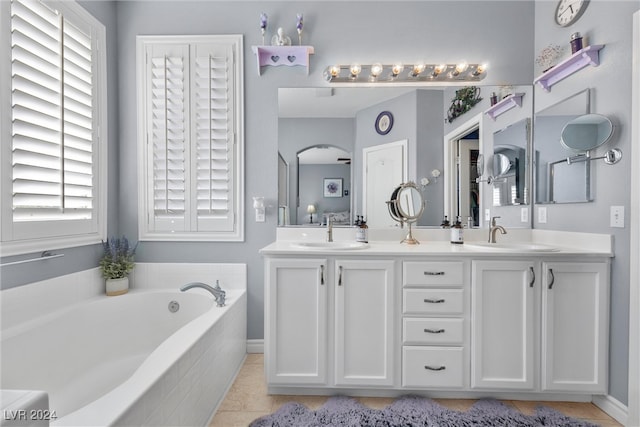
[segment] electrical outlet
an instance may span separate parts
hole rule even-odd
[[[624,228],[624,206],[610,206],[610,226],[617,228]]]
[[[484,218],[485,221],[489,221],[491,220],[490,209],[485,209],[485,213]]]
[[[524,207],[522,208],[521,209],[521,222],[528,222],[529,218],[529,212],[528,208]]]
[[[546,223],[547,221],[547,208],[545,207],[538,207],[538,223]]]

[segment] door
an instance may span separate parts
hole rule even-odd
[[[390,200],[393,190],[399,185],[408,180],[407,163],[407,139],[396,142],[369,147],[363,149],[363,212],[370,227],[391,227],[397,224],[391,217],[388,211],[386,201]]]
[[[325,384],[327,377],[327,262],[323,259],[268,259],[265,263],[267,280],[265,310],[265,361],[267,380],[269,384],[283,385],[288,384]]]
[[[394,312],[394,261],[367,260],[363,261],[347,260],[337,260],[335,266],[335,385],[365,385],[393,386],[394,358],[394,341],[396,316]]]
[[[554,391],[577,391],[603,394],[607,392],[609,310],[609,271],[607,263],[600,262],[586,263],[552,262],[543,264],[542,305],[542,389]]]
[[[540,286],[536,284],[536,264],[531,261],[472,261],[472,268],[471,373],[471,387],[528,390],[534,390],[536,330],[535,323],[539,318],[536,314]]]
[[[458,176],[457,190],[458,204],[459,210],[458,214],[463,222],[466,222],[468,217],[472,218],[472,224],[469,226],[475,226],[479,225],[479,187],[475,180],[478,176],[476,167],[479,150],[479,139],[460,139],[458,142]],[[451,218],[452,222],[456,218]]]

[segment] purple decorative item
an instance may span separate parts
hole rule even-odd
[[[302,41],[303,21],[303,15],[304,14],[300,13],[298,14],[297,15],[297,20],[296,27],[299,37],[299,45],[302,45]]]
[[[571,53],[574,54],[583,48],[583,40],[581,34],[578,32],[571,34],[570,39]]]
[[[264,46],[265,42],[264,39],[267,26],[267,17],[266,13],[262,12],[260,15],[260,25],[262,36],[262,43]]]

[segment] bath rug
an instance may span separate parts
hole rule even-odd
[[[406,396],[398,399],[384,409],[374,409],[367,407],[353,398],[342,396],[330,397],[322,407],[314,411],[297,402],[290,402],[285,404],[272,414],[254,420],[249,427],[319,427],[323,426],[340,427],[482,427],[494,426],[515,427],[597,427],[597,425],[566,416],[559,412],[547,407],[538,407],[534,415],[525,415],[513,407],[498,400],[488,399],[479,400],[466,412],[455,411],[444,407],[430,399],[416,396]]]

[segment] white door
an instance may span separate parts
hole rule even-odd
[[[458,192],[457,196],[458,198],[459,214],[463,222],[466,222],[467,218],[476,216],[472,210],[472,199],[475,199],[475,206],[478,206],[479,200],[479,194],[477,193],[477,186],[472,186],[471,165],[471,152],[479,150],[479,140],[465,139],[460,139],[458,142]],[[452,217],[450,219],[452,222],[456,219]],[[474,195],[472,189],[476,191]]]
[[[347,260],[337,260],[335,266],[335,370],[335,385],[364,386],[368,385],[389,386],[393,385],[395,320],[396,316],[394,312],[394,261],[367,260],[363,261]]]
[[[543,264],[542,303],[542,390],[565,391],[576,391],[605,394],[607,392],[609,309],[609,271],[607,263],[587,263],[553,262]]]
[[[390,216],[386,202],[391,199],[391,194],[397,186],[407,181],[407,139],[396,142],[369,147],[363,149],[363,213],[370,227],[391,227],[397,224]]]
[[[267,288],[266,293],[265,361],[267,380],[269,384],[285,385],[290,384],[325,384],[327,377],[327,365],[326,361],[327,347],[327,262],[323,259],[268,259],[266,263]]]
[[[471,375],[471,388],[488,388],[533,390],[535,386],[535,336],[537,329],[535,325],[539,318],[535,313],[540,293],[540,280],[535,281],[536,263],[529,261],[473,261],[472,266]]]

